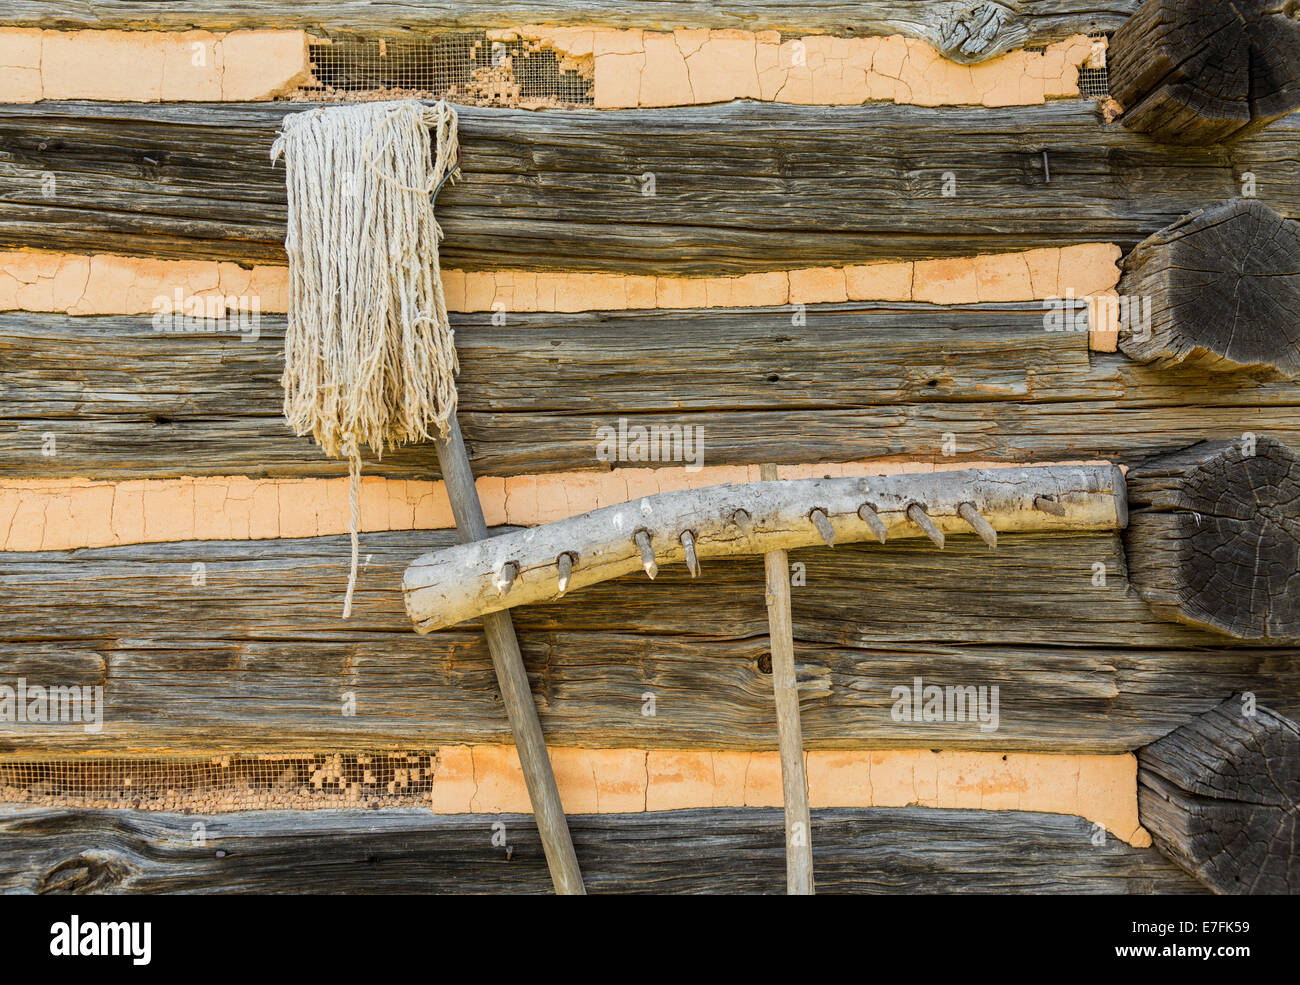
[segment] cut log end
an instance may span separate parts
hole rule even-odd
[[[1296,830],[1300,800],[1300,731],[1296,724],[1240,694],[1138,752],[1140,818],[1158,848],[1213,891],[1226,894],[1300,894],[1300,839]]]
[[[1246,440],[1200,445],[1146,464],[1129,472],[1128,489],[1132,511],[1126,538],[1130,578],[1139,594],[1163,617],[1250,641],[1290,641],[1300,639],[1300,463],[1295,451],[1267,436],[1247,436]]]
[[[1276,0],[1237,0],[1231,4],[1209,0],[1149,0],[1114,34],[1107,52],[1111,95],[1127,108],[1120,121],[1129,129],[1145,133],[1162,142],[1182,144],[1209,144],[1240,136],[1300,108],[1300,24],[1295,3]]]
[[[1300,222],[1289,220],[1255,199],[1235,199],[1191,214],[1148,238],[1128,255],[1119,291],[1120,350],[1135,360],[1163,367],[1180,365],[1213,372],[1248,371],[1271,379],[1300,377]]]

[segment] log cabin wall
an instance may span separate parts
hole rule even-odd
[[[285,178],[268,153],[283,116],[329,100],[449,95],[459,106],[464,174],[438,196],[445,286],[460,358],[460,416],[488,523],[504,532],[661,492],[756,480],[764,462],[788,478],[889,475],[1020,464],[1116,464],[1129,472],[1136,522],[1126,531],[1007,535],[993,552],[973,535],[793,551],[793,632],[819,888],[843,891],[1296,892],[1300,870],[1274,828],[1224,863],[1197,824],[1205,786],[1168,750],[1218,744],[1247,707],[1281,775],[1297,775],[1292,719],[1300,712],[1297,320],[1300,118],[1279,113],[1300,74],[1282,55],[1281,94],[1263,108],[1231,106],[1193,143],[1168,142],[1190,100],[1114,60],[1136,30],[1138,2],[804,5],[762,3],[242,4],[0,2],[0,427],[0,684],[103,688],[102,725],[0,721],[0,885],[9,891],[324,890],[308,868],[277,883],[257,868],[310,839],[358,861],[376,836],[412,862],[392,890],[545,891],[547,873],[482,631],[475,621],[417,637],[401,601],[402,572],[417,555],[458,541],[435,455],[423,445],[367,461],[361,499],[362,565],[352,619],[337,616],[347,578],[348,470],[284,424],[279,386],[288,295]],[[780,891],[782,802],[762,561],[750,557],[621,578],[513,613],[588,888],[624,891]],[[899,694],[928,684],[997,693],[996,722],[901,715]],[[1219,602],[1177,547],[1191,516],[1215,518],[1205,555],[1245,606]],[[183,851],[161,863],[146,846],[189,822],[202,815],[239,862]],[[614,440],[640,428],[681,428],[699,444],[665,461]],[[1234,788],[1224,824],[1294,813],[1296,788],[1261,801]],[[1220,526],[1218,491],[1268,508]],[[1246,456],[1259,466],[1246,486],[1214,478]],[[1233,582],[1244,552],[1269,563],[1255,582]],[[916,855],[899,870],[866,849],[888,845]],[[509,848],[479,836],[497,819],[509,825]],[[1221,300],[1223,283],[1245,292],[1246,310]],[[1139,122],[1109,90],[1117,71]],[[1190,295],[1179,269],[1212,272]],[[758,862],[728,876],[730,852]],[[83,854],[108,843],[116,863]]]

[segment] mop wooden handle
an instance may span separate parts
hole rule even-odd
[[[500,611],[484,614],[484,629],[550,871],[557,895],[584,895],[585,890],[512,621],[508,612]],[[434,441],[447,493],[460,535],[467,541],[481,541],[489,535],[461,432],[454,414],[449,419],[447,433]]]

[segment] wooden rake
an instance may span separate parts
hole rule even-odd
[[[1123,473],[1115,466],[1049,466],[821,480],[778,480],[775,465],[763,465],[758,482],[662,493],[489,539],[460,432],[455,426],[437,448],[457,524],[465,543],[421,556],[405,570],[404,603],[418,633],[426,633],[482,617],[557,892],[582,892],[582,884],[508,610],[519,605],[556,600],[568,592],[642,570],[653,580],[661,563],[684,562],[693,577],[699,576],[700,559],[763,554],[785,813],[788,894],[811,894],[814,890],[810,817],[795,672],[788,549],[925,536],[942,550],[946,534],[974,532],[992,549],[1000,533],[1120,530],[1128,523]]]

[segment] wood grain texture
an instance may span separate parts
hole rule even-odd
[[[858,303],[807,307],[805,325],[794,326],[789,308],[509,315],[505,326],[493,326],[491,313],[452,316],[460,361],[459,416],[477,475],[509,475],[606,468],[618,463],[599,461],[602,427],[650,425],[701,427],[703,465],[847,461],[893,455],[940,459],[947,434],[956,441],[956,461],[1031,462],[1108,459],[1128,463],[1175,451],[1206,438],[1231,438],[1250,430],[1300,445],[1300,391],[1285,381],[1236,380],[1181,367],[1162,369],[1136,364],[1125,356],[1089,353],[1086,334],[1046,332],[1041,304],[956,306]],[[263,316],[256,342],[233,335],[156,333],[147,317],[83,317],[0,313],[0,424],[10,437],[0,470],[6,476],[136,478],[185,475],[346,476],[346,462],[327,459],[309,439],[293,437],[282,417],[283,316]],[[366,462],[365,474],[399,478],[433,478],[439,475],[432,447],[411,446]],[[46,434],[55,434],[57,455],[42,455]]]
[[[104,686],[104,730],[8,723],[0,733],[0,751],[28,756],[71,751],[298,750],[430,747],[460,742],[507,743],[509,734],[486,644],[473,626],[419,637],[411,631],[398,588],[404,568],[418,552],[455,542],[452,531],[365,534],[353,618],[337,618],[348,567],[347,536],[258,542],[192,542],[6,556],[0,568],[0,681]],[[1146,745],[1242,689],[1289,715],[1300,711],[1300,648],[1224,648],[1220,637],[1157,619],[1128,586],[1117,536],[1005,536],[993,554],[973,535],[951,537],[943,553],[923,541],[792,552],[807,584],[791,588],[803,735],[808,748],[947,748],[1114,753]],[[653,583],[640,573],[549,604],[519,608],[513,616],[548,742],[585,747],[774,749],[776,744],[762,559],[711,563],[693,580],[682,565],[664,565]],[[1000,727],[984,732],[975,723],[895,722],[891,690],[919,676],[928,684],[1000,686]],[[656,714],[643,715],[646,692],[656,695]],[[342,714],[346,691],[355,698],[356,715]],[[204,586],[194,585],[195,563],[203,564]]]
[[[1139,752],[1139,803],[1142,820],[1160,849],[1215,892],[1225,894],[1300,894],[1300,837],[1297,833],[1297,818],[1300,811],[1300,729],[1293,721],[1238,695]]]
[[[1133,510],[1125,540],[1131,574],[1140,595],[1162,616],[1240,639],[1275,642],[1300,639],[1300,459],[1295,450],[1265,435],[1247,440],[1206,443],[1148,463],[1128,473],[1128,487]]]
[[[0,823],[6,850],[0,854],[0,893],[546,893],[550,883],[533,818],[519,815],[434,816],[422,811],[257,811],[205,817],[206,845],[192,845],[194,815],[3,808]],[[1152,849],[1134,849],[1111,837],[1101,846],[1091,844],[1093,826],[1077,816],[909,808],[813,811],[816,882],[821,893],[1199,893],[1201,886]],[[575,844],[591,893],[780,893],[785,882],[780,810],[720,809],[625,815],[583,815],[570,818]],[[504,822],[508,846],[493,847],[493,823]]]
[[[1300,24],[1294,4],[1263,0],[1149,0],[1112,37],[1109,56],[1111,95],[1127,108],[1121,120],[1126,127],[1147,133],[1159,140],[1183,144],[1207,144],[1228,139],[1249,129],[1265,125],[1300,107]]]
[[[1132,358],[1161,366],[1182,365],[1217,372],[1249,371],[1286,378],[1300,377],[1300,223],[1283,218],[1258,200],[1237,198],[1194,212],[1144,241],[1126,257],[1118,293],[1133,300],[1121,327],[1119,348]],[[1135,300],[1151,307],[1140,312],[1132,307]]]
[[[661,274],[708,274],[936,256],[962,256],[1107,240],[1127,248],[1195,208],[1236,193],[1241,172],[1256,173],[1259,197],[1285,216],[1300,217],[1300,119],[1288,119],[1230,148],[1170,148],[1120,127],[1104,127],[1092,102],[1069,101],[1007,109],[935,109],[879,103],[856,107],[800,107],[734,103],[717,106],[606,112],[461,109],[464,179],[439,193],[443,266],[467,269],[582,269]],[[300,104],[162,105],[46,102],[35,106],[0,106],[1,246],[153,256],[282,262],[285,208],[284,171],[270,167],[269,148],[282,115],[306,108]],[[943,197],[945,174],[955,176],[956,196]],[[645,173],[656,175],[654,196],[642,194]],[[1043,151],[1048,154],[1051,181],[1045,180]]]
[[[794,6],[775,0],[729,0],[720,4],[696,0],[517,0],[459,3],[437,0],[406,3],[395,0],[337,0],[307,4],[267,0],[5,0],[0,3],[0,24],[50,28],[203,29],[270,28],[299,27],[320,35],[355,34],[401,36],[452,27],[500,27],[534,23],[594,25],[667,31],[677,27],[801,31],[849,36],[899,33],[925,40],[957,61],[977,61],[1025,44],[1042,44],[1068,35],[1117,28],[1138,6],[1137,0],[994,0],[919,4],[905,0],[872,0],[848,4],[831,0],[813,0]]]

